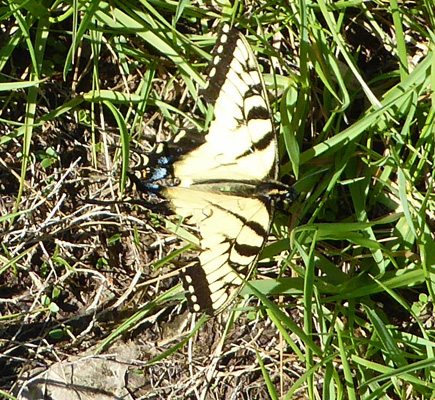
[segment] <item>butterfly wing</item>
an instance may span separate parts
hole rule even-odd
[[[165,194],[171,198],[174,209],[178,215],[188,218],[188,223],[198,227],[201,238],[201,250],[198,261],[187,267],[184,272],[183,281],[191,308],[195,311],[204,311],[210,314],[214,314],[225,308],[238,292],[246,278],[250,275],[261,251],[270,228],[272,211],[270,202],[262,198],[250,197],[244,197],[187,188],[174,187],[166,189]]]
[[[277,151],[276,141],[266,89],[255,57],[244,36],[234,28],[230,30],[228,25],[224,25],[214,50],[208,84],[204,92],[205,99],[214,105],[214,117],[203,145],[185,155],[174,166],[174,175],[181,179],[181,187],[212,180],[254,180],[275,179]]]

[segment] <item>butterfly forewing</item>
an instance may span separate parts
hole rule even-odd
[[[214,105],[214,119],[211,124],[206,139],[206,143],[187,155],[175,165],[174,173],[179,177],[185,177],[186,185],[211,179],[222,180],[229,179],[238,180],[260,180],[266,178],[275,178],[276,168],[276,140],[266,90],[254,55],[245,38],[236,30],[225,25],[219,37],[214,51],[208,84],[203,96]]]

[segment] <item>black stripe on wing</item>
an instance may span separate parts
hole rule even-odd
[[[213,303],[211,297],[212,293],[211,293],[206,274],[199,261],[199,260],[191,265],[184,268],[181,275],[183,287],[185,291],[189,306],[193,312],[198,312],[203,311],[212,316],[214,312]]]
[[[209,68],[207,86],[201,92],[206,101],[212,104],[214,104],[220,94],[221,87],[227,78],[227,74],[231,67],[231,62],[234,57],[234,50],[238,47],[240,39],[240,34],[236,29],[228,27],[230,25],[224,24],[219,34],[215,45],[212,52],[212,59]]]
[[[270,202],[258,199],[266,208],[270,216],[267,227],[253,220],[248,220],[244,217],[230,210],[220,206],[217,204],[213,204],[213,206],[222,210],[231,215],[242,223],[242,227],[238,235],[234,237],[228,237],[228,240],[233,242],[229,251],[230,255],[233,250],[240,256],[247,258],[251,258],[258,255],[262,250],[269,231],[269,225],[272,218],[271,215],[272,212]],[[240,232],[248,228],[254,234],[261,239],[261,245],[254,245],[244,242],[240,242]],[[245,263],[236,262],[229,257],[228,262],[237,272],[243,275],[249,275],[252,264],[256,260]]]
[[[262,247],[256,246],[252,246],[248,244],[244,243],[240,243],[236,241],[233,247],[233,248],[238,254],[243,256],[246,257],[251,257],[257,255],[261,251]]]
[[[253,149],[256,150],[260,151],[265,149],[269,147],[274,142],[275,138],[275,134],[273,131],[269,131],[267,134],[262,137],[259,141],[252,143],[252,147],[248,149],[243,153],[236,158],[239,159],[244,157],[247,156],[253,152]],[[275,166],[272,166],[272,172],[275,168]]]
[[[268,233],[269,227],[265,227],[255,221],[251,220],[248,220],[244,217],[226,208],[219,205],[219,204],[209,203],[211,204],[215,207],[231,215],[243,223],[243,227],[248,227],[259,236],[264,238],[266,237]],[[267,209],[270,214],[270,209],[270,205],[269,207],[268,202],[262,201],[262,202]],[[260,199],[257,200],[261,201]]]
[[[264,107],[252,107],[248,112],[246,116],[247,121],[254,120],[266,120],[271,119],[271,116],[268,109]]]

